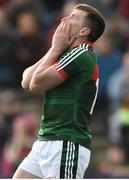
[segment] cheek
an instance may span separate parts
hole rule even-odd
[[[80,26],[79,26],[75,23],[71,23],[71,31],[72,35],[77,35],[80,31]]]
[[[74,26],[71,31],[72,35],[77,36],[79,33],[80,32],[80,28],[76,26]]]

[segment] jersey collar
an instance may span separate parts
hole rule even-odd
[[[88,45],[93,47],[94,44],[92,43],[94,42],[86,41],[81,44],[83,44]],[[81,45],[76,45],[78,46],[71,47],[74,48],[79,47]]]
[[[93,42],[87,41],[86,42],[82,43],[86,45],[93,46]]]

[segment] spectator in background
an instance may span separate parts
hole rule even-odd
[[[33,0],[11,0],[11,2],[8,8],[8,17],[11,24],[15,29],[17,16],[22,12],[25,11],[31,11],[35,12],[35,13],[40,19],[40,15],[42,10],[40,0],[35,0],[37,1]]]
[[[4,9],[7,8],[11,0],[0,0],[0,9]]]
[[[9,136],[10,136],[12,128],[12,124],[15,117],[20,113],[21,109],[21,102],[19,98],[17,97],[17,93],[15,91],[9,90],[4,90],[2,91],[1,89],[0,94],[0,114],[1,118],[0,123],[1,121],[0,126],[0,153],[2,152],[3,148],[4,145]]]
[[[15,57],[13,45],[13,38],[10,32],[10,31],[7,20],[6,15],[4,11],[0,10],[0,86],[5,87],[11,87],[16,86],[15,76],[13,72],[13,61]]]
[[[102,160],[98,165],[97,168],[97,172],[95,177],[100,178],[128,178],[129,176],[128,166],[127,166],[125,162],[126,160],[125,154],[123,148],[120,146],[116,144],[112,144],[114,145],[109,145],[106,151]]]
[[[4,144],[6,139],[7,139],[6,136],[6,132],[4,131],[5,129],[5,124],[3,116],[0,114],[0,155],[2,153]],[[1,160],[1,155],[0,157],[0,162]]]
[[[37,119],[33,119],[31,116],[25,115],[19,115],[14,119],[12,129],[12,134],[8,139],[4,147],[3,153],[2,160],[0,164],[1,165],[1,169],[2,177],[5,178],[9,178],[12,176],[16,169],[19,164],[30,151],[31,148],[37,134],[38,123]]]
[[[15,5],[13,4],[19,5],[30,2],[32,2],[32,0],[11,0],[11,5]]]
[[[17,25],[17,33],[18,33],[15,38],[16,61],[14,63],[13,68],[14,66],[14,71],[17,78],[17,84],[20,86],[23,70],[32,65],[45,54],[47,48],[47,44],[45,40],[45,35],[43,31],[41,30],[40,25],[40,24],[37,17],[36,16],[33,11],[24,11],[22,12],[17,17],[17,21],[16,19]]]
[[[120,102],[121,98],[126,91],[129,91],[129,81],[128,83],[129,75],[129,50],[128,50],[123,54],[122,61],[122,65],[116,72],[112,74],[108,82],[107,87],[107,93],[109,101],[109,107],[111,111],[115,110],[120,104]]]
[[[121,54],[118,49],[114,49],[113,45],[112,40],[109,35],[106,34],[102,36],[95,44],[96,49],[98,57],[98,61],[100,74],[100,83],[98,95],[98,102],[104,106],[104,104],[107,104],[107,93],[106,95],[107,84],[110,77],[114,72],[120,68],[121,64]]]
[[[128,20],[129,18],[129,0],[119,0],[117,1],[118,5],[118,11],[120,14],[122,16]]]
[[[128,42],[129,44],[129,37],[128,28],[128,24],[125,18],[124,20],[124,17],[120,16],[119,12],[118,14],[114,14],[113,13],[112,18],[108,19],[108,25],[107,32],[109,33],[112,40],[113,46],[118,49],[123,53],[126,50],[127,46]]]
[[[113,113],[111,115],[108,121],[109,121],[109,137],[110,141],[114,143],[118,143],[121,144],[125,152],[126,160],[126,161],[129,165],[129,89],[126,89],[126,93],[124,92],[123,96],[121,98],[121,106]],[[129,84],[129,81],[128,82]]]

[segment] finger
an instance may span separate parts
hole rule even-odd
[[[60,32],[65,33],[66,31],[66,22],[64,21],[61,23]]]
[[[56,30],[55,29],[55,33],[57,33],[61,31],[62,21],[58,26]]]
[[[66,22],[65,33],[69,34],[70,33],[71,25],[69,21]]]
[[[61,30],[63,33],[67,33],[68,25],[69,22],[66,20],[67,21],[63,21],[62,24]]]

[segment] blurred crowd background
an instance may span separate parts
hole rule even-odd
[[[39,60],[47,51],[50,48],[52,36],[61,18],[68,15],[76,3],[86,3],[95,7],[102,12],[106,20],[106,29],[104,34],[94,45],[97,54],[100,71],[100,84],[98,97],[93,117],[91,124],[91,128],[93,132],[92,156],[90,165],[84,177],[93,178],[129,178],[129,30],[129,0],[45,0],[0,0],[0,178],[10,178],[21,161],[29,152],[34,141],[37,137],[38,129],[40,123],[41,107],[44,96],[36,96],[23,90],[20,85],[23,71],[29,66],[30,66]]]

